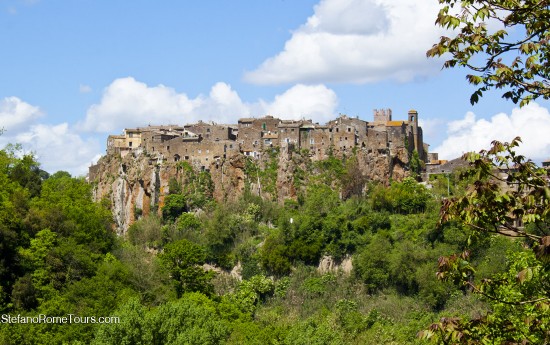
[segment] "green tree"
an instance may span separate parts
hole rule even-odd
[[[205,271],[201,265],[205,263],[206,257],[206,252],[204,248],[187,240],[183,239],[166,245],[162,254],[159,255],[161,262],[168,270],[176,284],[176,290],[179,297],[184,293],[197,291],[207,294],[213,294],[213,287],[211,283],[214,271]]]
[[[473,232],[468,241],[470,246],[496,235],[523,240],[524,249],[509,253],[508,266],[504,273],[496,274],[479,282],[475,280],[476,268],[471,259],[468,248],[462,253],[440,258],[437,276],[441,279],[454,282],[465,289],[483,297],[490,306],[491,312],[477,319],[444,318],[419,335],[443,343],[525,343],[542,344],[550,342],[549,326],[550,322],[550,228],[547,220],[550,215],[550,189],[548,185],[548,172],[514,152],[521,139],[517,138],[510,143],[493,142],[490,150],[466,154],[464,158],[471,162],[471,168],[462,174],[467,178],[476,176],[476,181],[464,196],[447,199],[442,208],[442,221],[460,221]]]
[[[415,179],[420,181],[420,174],[423,168],[422,163],[422,161],[421,161],[417,150],[413,150],[412,154],[411,154],[409,166],[410,166],[411,176]]]
[[[239,285],[232,297],[232,301],[240,307],[242,311],[251,314],[253,314],[259,303],[268,296],[273,294],[275,286],[273,280],[261,275],[256,275],[247,280],[243,280]]]
[[[183,213],[187,211],[187,207],[186,200],[185,196],[181,194],[171,194],[166,196],[164,201],[164,205],[162,209],[162,216],[165,221],[173,221],[179,217]]]
[[[106,252],[111,249],[114,239],[114,234],[111,229],[111,222],[112,216],[110,210],[98,203],[92,201],[91,185],[82,178],[72,178],[67,172],[57,172],[43,182],[40,196],[32,200],[29,215],[26,220],[28,226],[35,232],[48,228],[65,237],[71,237],[79,244],[85,245],[94,252]]]
[[[479,87],[470,100],[472,104],[476,103],[485,91],[492,89],[507,89],[503,97],[521,105],[539,97],[546,99],[550,98],[550,67],[548,63],[550,56],[550,2],[546,0],[438,0],[443,6],[438,15],[436,24],[447,29],[452,29],[453,37],[444,36],[426,53],[430,57],[450,54],[451,58],[444,63],[445,69],[459,66],[468,68],[475,73],[466,76],[469,82]],[[498,30],[491,30],[488,22],[503,27]]]
[[[275,231],[266,238],[263,245],[260,250],[260,261],[264,269],[265,269],[270,273],[280,276],[289,274],[291,270],[291,262],[289,256],[289,249],[284,240],[284,236],[281,231]]]
[[[220,305],[199,293],[187,293],[177,300],[168,302],[160,307],[149,310],[136,299],[131,299],[113,314],[120,318],[120,323],[102,324],[97,329],[95,340],[92,344],[174,344],[191,344],[202,345],[222,343],[230,334],[230,321],[223,317],[220,310]]]
[[[127,235],[129,240],[132,244],[137,245],[144,247],[160,247],[162,240],[162,229],[161,219],[154,214],[149,215],[140,219],[134,223],[129,227]]]
[[[389,255],[392,250],[392,246],[389,240],[383,235],[377,234],[373,236],[372,241],[353,259],[355,275],[363,281],[370,293],[387,286],[389,282],[390,272],[390,260]]]
[[[126,303],[114,312],[114,316],[120,317],[120,322],[100,325],[97,330],[93,344],[101,345],[108,344],[134,344],[138,345],[153,344],[159,344],[154,342],[153,334],[147,313],[147,308],[141,304],[138,298],[132,298]]]

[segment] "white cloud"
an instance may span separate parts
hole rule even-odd
[[[440,63],[433,59],[428,60],[425,54],[443,32],[433,24],[439,9],[437,1],[425,0],[414,1],[408,0],[322,0],[314,8],[314,14],[308,18],[306,23],[296,30],[285,44],[284,50],[277,55],[266,60],[255,70],[245,74],[244,80],[258,84],[341,82],[366,83],[387,80],[408,81],[418,76],[427,76],[440,70]]]
[[[422,127],[423,134],[424,138],[431,138],[436,137],[442,132],[442,128],[444,131],[444,124],[445,126],[444,120],[440,118],[432,119],[427,118],[429,119],[420,118],[419,121],[419,126]]]
[[[252,103],[245,103],[234,89],[226,83],[219,82],[214,85],[207,96],[200,95],[195,98],[190,98],[184,93],[179,93],[173,89],[162,85],[154,86],[149,86],[130,77],[115,80],[106,88],[100,102],[90,107],[87,113],[86,120],[77,127],[85,130],[106,133],[117,133],[126,128],[151,124],[183,124],[195,122],[199,120],[223,123],[236,123],[238,118],[242,117],[257,116],[268,114],[285,118],[311,118],[317,121],[325,121],[334,115],[338,100],[335,92],[322,85],[309,86],[303,85],[296,85],[282,94],[275,97],[273,101],[258,100]]]
[[[338,103],[337,97],[334,91],[323,85],[309,86],[300,84],[294,86],[282,94],[276,96],[274,101],[270,104],[264,104],[267,113],[286,119],[298,119],[302,118],[311,119],[324,123],[334,118],[334,111]]]
[[[66,123],[55,125],[39,124],[38,120],[44,117],[43,112],[37,107],[23,101],[16,97],[7,97],[0,101],[0,125],[7,130],[0,137],[0,149],[9,143],[22,145],[24,152],[33,152],[42,168],[50,173],[60,170],[65,170],[74,175],[86,175],[89,164],[100,157],[101,146],[97,140],[85,140]]]
[[[469,151],[476,151],[489,148],[491,141],[496,140],[508,142],[517,136],[521,137],[523,142],[516,151],[535,161],[539,161],[550,157],[550,141],[547,136],[550,131],[550,114],[549,110],[533,102],[522,108],[513,108],[511,115],[500,113],[493,116],[490,120],[482,119],[477,119],[475,113],[469,112],[462,119],[448,123],[448,137],[440,146],[435,148],[433,152],[438,152],[441,159],[451,159],[456,158]]]
[[[97,140],[90,139],[86,141],[66,123],[62,123],[57,125],[50,125],[40,124],[31,126],[28,131],[18,134],[15,138],[16,142],[22,144],[25,149],[30,150],[35,153],[37,159],[41,164],[42,169],[51,172],[55,172],[59,170],[67,171],[74,175],[85,175],[91,163],[95,162],[100,158],[101,146]]]
[[[92,92],[92,88],[89,85],[81,84],[79,86],[79,92],[82,93],[88,93]]]
[[[43,115],[39,108],[29,104],[16,97],[6,97],[0,101],[0,127],[5,130],[7,135],[11,135],[11,133],[17,133],[22,128],[33,122]]]
[[[113,81],[105,90],[100,102],[90,107],[83,122],[73,125],[68,123],[52,124],[38,123],[43,114],[38,107],[29,104],[16,97],[10,97],[0,100],[0,123],[6,130],[0,137],[0,147],[10,143],[21,143],[25,151],[34,153],[44,170],[52,173],[59,170],[65,170],[74,175],[83,175],[87,173],[88,167],[100,157],[103,150],[106,137],[96,132],[118,133],[124,128],[154,124],[183,124],[203,120],[211,120],[221,123],[236,123],[238,118],[271,114],[285,118],[299,118],[303,116],[318,121],[323,121],[334,116],[337,103],[335,92],[323,86],[311,86],[297,85],[278,96],[271,102],[259,100],[253,103],[244,103],[236,92],[228,84],[221,82],[215,84],[207,96],[200,95],[193,99],[168,87],[161,85],[151,87],[132,78],[121,78]],[[83,130],[95,132],[88,135],[83,134]]]
[[[116,129],[151,123],[163,123],[167,124],[180,122],[185,116],[202,103],[200,98],[193,100],[189,99],[185,94],[178,94],[174,89],[161,85],[149,87],[144,83],[136,81],[133,77],[115,79],[104,91],[101,103],[91,106],[87,113],[83,128],[91,131],[110,132]]]

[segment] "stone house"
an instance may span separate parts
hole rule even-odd
[[[122,135],[109,135],[107,142],[107,154],[118,153],[125,155],[133,150],[141,150],[162,161],[170,162],[187,161],[199,168],[209,169],[210,165],[226,157],[239,153],[258,159],[264,150],[274,147],[299,150],[307,150],[312,160],[323,160],[331,154],[338,156],[348,155],[358,148],[377,155],[391,156],[399,151],[411,152],[415,149],[423,161],[428,161],[427,144],[423,143],[422,128],[418,126],[418,113],[414,110],[409,111],[407,120],[392,120],[392,109],[380,109],[373,112],[373,122],[342,115],[322,126],[309,120],[283,120],[269,115],[258,118],[239,118],[237,125],[230,125],[202,122],[180,126],[174,125],[141,127],[125,130]],[[433,153],[429,158],[434,159]]]

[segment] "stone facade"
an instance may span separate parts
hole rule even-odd
[[[395,157],[398,152],[411,152],[415,149],[423,161],[428,162],[427,145],[423,143],[422,128],[418,126],[418,113],[414,110],[409,111],[407,120],[393,120],[391,109],[374,110],[374,121],[370,122],[342,115],[323,126],[310,120],[283,120],[269,115],[258,118],[240,118],[237,125],[227,125],[201,122],[182,126],[174,125],[141,127],[125,130],[122,135],[109,135],[107,142],[107,154],[120,153],[122,157],[135,150],[140,150],[158,162],[170,162],[187,161],[197,168],[210,170],[212,164],[238,153],[259,159],[265,150],[272,147],[277,147],[286,149],[305,150],[313,160],[323,160],[331,154],[338,156],[346,156],[359,149],[367,154],[383,157]],[[89,180],[94,181],[95,168],[91,166]]]

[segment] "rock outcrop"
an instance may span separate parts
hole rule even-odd
[[[164,204],[165,196],[170,193],[170,180],[174,179],[183,185],[187,184],[181,162],[167,162],[160,156],[151,156],[140,150],[135,150],[123,157],[118,154],[109,154],[101,158],[97,164],[91,168],[90,181],[94,186],[94,199],[98,201],[107,197],[111,204],[115,225],[119,234],[124,234],[132,223],[142,215],[146,215],[152,212],[160,212]],[[212,162],[206,169],[210,174],[213,185],[212,196],[219,201],[235,201],[246,192],[280,202],[289,199],[296,199],[306,180],[317,173],[307,152],[298,152],[291,147],[285,147],[264,155],[259,159],[254,159],[241,154],[235,154],[229,157]],[[356,152],[359,180],[387,182],[391,179],[400,180],[408,175],[408,151],[404,148],[399,148],[387,155],[360,149]],[[339,188],[336,180],[333,187]]]

